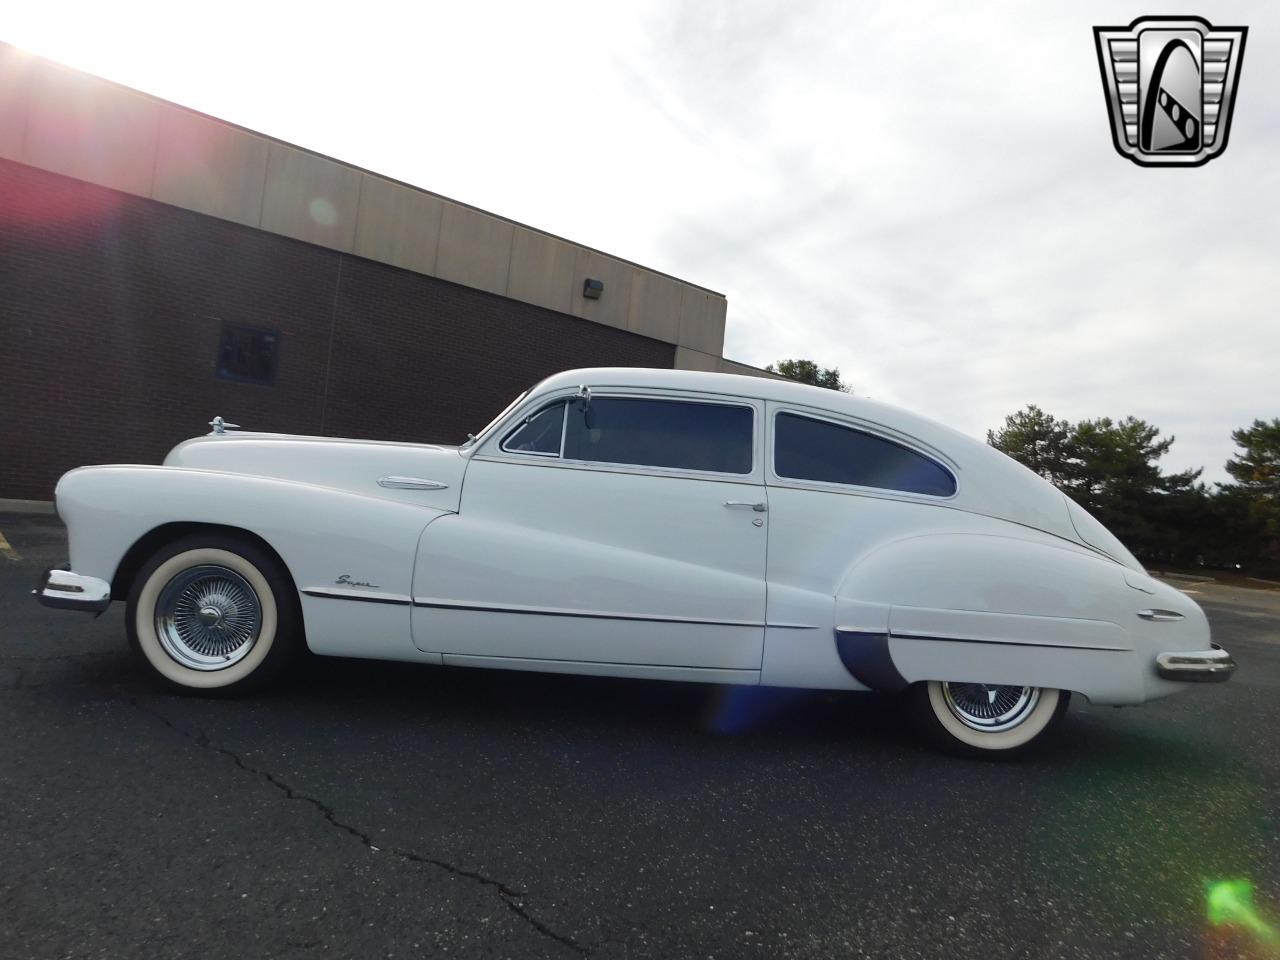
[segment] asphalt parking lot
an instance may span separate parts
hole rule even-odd
[[[40,608],[28,594],[40,570],[66,558],[65,534],[53,515],[0,515],[10,552],[0,551],[0,746],[0,957],[798,957],[1101,958],[1276,957],[1280,942],[1280,593],[1211,584],[1188,584],[1241,666],[1233,681],[1124,711],[1074,703],[1057,745],[1015,764],[962,761],[930,754],[897,727],[892,703],[876,697],[608,680],[311,659],[272,694],[238,702],[161,695],[145,685],[129,663],[120,604],[98,619]],[[1218,881],[1240,881],[1224,911],[1239,922],[1216,927],[1207,920],[1206,893]]]

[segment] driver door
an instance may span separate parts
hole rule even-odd
[[[638,393],[597,389],[588,401],[562,396],[537,400],[500,435],[490,438],[468,465],[459,513],[433,522],[422,537],[414,579],[413,634],[419,648],[454,656],[759,671],[764,634],[767,504],[761,469],[762,403],[754,401],[653,391]]]

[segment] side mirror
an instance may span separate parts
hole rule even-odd
[[[583,414],[583,422],[585,427],[589,430],[594,427],[595,420],[593,412],[591,409],[591,392],[588,386],[582,384],[574,398],[578,408]]]

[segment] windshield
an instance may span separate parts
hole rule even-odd
[[[466,440],[461,444],[462,448],[470,447],[502,420],[520,403],[531,393],[531,387],[521,393],[477,433],[469,434]]]

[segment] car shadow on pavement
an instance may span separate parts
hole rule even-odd
[[[642,730],[652,733],[694,732],[725,736],[771,734],[780,736],[845,737],[851,727],[875,729],[877,738],[898,741],[901,737],[885,736],[885,716],[896,708],[895,699],[873,694],[852,695],[841,692],[565,675],[534,672],[460,668],[309,657],[279,685],[272,695],[300,704],[315,704],[368,716],[370,712],[411,718],[428,716],[493,723],[517,723],[526,730],[537,727]]]
[[[438,719],[561,735],[575,730],[685,742],[686,738],[724,739],[796,749],[806,747],[874,754],[937,756],[916,737],[905,705],[899,698],[875,693],[719,685],[444,667],[310,657],[268,696],[297,707],[340,712],[351,719]],[[1057,735],[1025,757],[1035,767],[1125,772],[1137,776],[1171,767],[1196,777],[1210,778],[1231,771],[1238,761],[1182,737],[1180,732],[1132,710],[1118,711],[1090,706],[1077,698]]]

